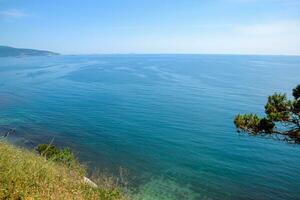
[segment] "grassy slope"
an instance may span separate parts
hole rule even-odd
[[[100,183],[98,188],[92,188],[83,182],[83,177],[85,172],[83,168],[79,166],[70,168],[62,164],[47,160],[43,157],[38,155],[33,152],[13,146],[4,142],[0,141],[0,199],[67,199],[98,199],[109,200],[126,199],[120,188],[116,185],[104,182]]]

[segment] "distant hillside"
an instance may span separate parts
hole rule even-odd
[[[0,57],[15,57],[32,56],[49,56],[58,55],[60,54],[56,53],[48,51],[40,50],[30,49],[16,48],[5,46],[0,46]]]

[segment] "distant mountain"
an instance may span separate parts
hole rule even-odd
[[[16,48],[5,46],[0,46],[0,57],[16,57],[33,56],[49,56],[58,55],[60,54],[56,53],[48,51],[40,50],[30,49]]]

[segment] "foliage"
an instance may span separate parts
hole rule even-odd
[[[287,121],[289,119],[290,109],[290,103],[287,99],[286,94],[280,94],[276,93],[268,97],[268,101],[265,107],[265,112],[268,118],[269,119],[275,122],[283,121]]]
[[[288,101],[286,94],[275,93],[267,98],[268,100],[265,106],[265,112],[266,116],[263,118],[258,117],[256,114],[239,114],[235,116],[234,123],[239,133],[240,132],[244,132],[248,133],[252,135],[265,135],[276,136],[276,140],[277,139],[283,140],[300,144],[300,85],[299,85],[293,89],[293,95],[294,99]]]
[[[65,148],[61,150],[57,148],[53,145],[47,144],[39,144],[36,148],[36,149],[41,156],[45,156],[45,158],[53,161],[60,162],[68,166],[77,166],[78,164],[78,163],[74,155],[69,148]]]
[[[238,114],[235,119],[234,122],[234,123],[239,125],[240,129],[246,130],[254,134],[258,132],[259,132],[259,126],[260,120],[258,116],[254,114],[248,114],[242,115]]]
[[[29,199],[40,199],[59,200],[63,199],[68,200],[74,199],[81,200],[122,200],[128,198],[123,191],[124,191],[120,186],[112,182],[108,182],[105,184],[96,182],[98,188],[92,187],[84,182],[85,171],[80,165],[76,168],[71,168],[60,162],[55,162],[42,156],[40,156],[33,152],[10,145],[3,141],[0,141],[0,199],[14,200]]]
[[[296,100],[298,100],[300,97],[300,85],[299,85],[293,89],[293,95]]]

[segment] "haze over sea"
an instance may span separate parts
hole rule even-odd
[[[54,144],[70,147],[89,168],[107,169],[114,173],[120,166],[128,169],[134,186],[145,199],[265,199],[286,199],[293,200],[300,199],[300,147],[275,140],[237,134],[232,121],[235,114],[254,112],[262,115],[267,96],[275,92],[286,92],[290,96],[292,88],[300,83],[300,57],[292,56],[247,56],[225,55],[103,55],[0,58],[0,128],[16,128],[16,134],[9,136],[11,141],[23,145],[32,147],[41,142],[49,143],[53,140]]]

